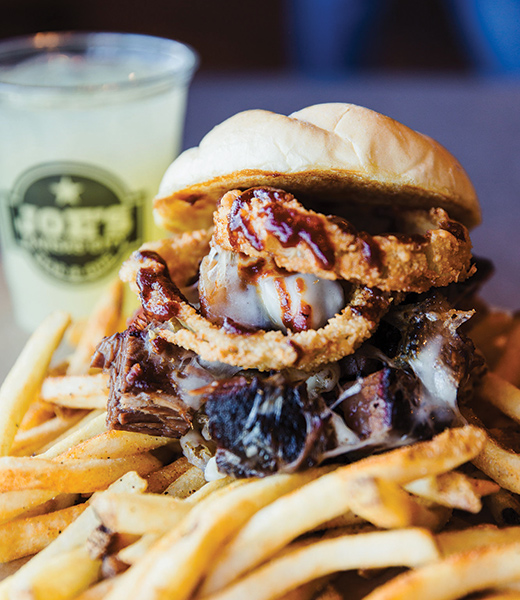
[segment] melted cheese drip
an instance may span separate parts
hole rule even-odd
[[[423,347],[409,362],[412,369],[421,382],[432,404],[439,404],[441,407],[447,404],[455,410],[456,406],[458,385],[454,380],[450,372],[442,360],[441,356],[444,340],[441,335],[438,335],[423,346]]]
[[[337,281],[320,279],[311,274],[298,274],[285,272],[279,269],[270,261],[255,268],[254,276],[244,277],[244,273],[259,264],[259,260],[214,247],[201,263],[199,281],[199,292],[201,304],[207,317],[217,322],[229,319],[242,326],[265,329],[294,330],[317,329],[325,325],[329,319],[342,310],[345,304],[343,289]]]

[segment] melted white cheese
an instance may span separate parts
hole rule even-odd
[[[217,466],[216,457],[212,457],[208,462],[205,468],[204,473],[205,478],[207,482],[213,481],[225,478],[227,475],[219,471]]]
[[[337,281],[320,279],[311,274],[288,273],[279,269],[271,262],[265,261],[265,265],[256,269],[254,276],[244,278],[244,273],[258,262],[258,259],[227,251],[215,246],[201,263],[199,278],[199,292],[201,303],[207,317],[217,321],[227,318],[243,326],[266,329],[294,330],[317,329],[325,325],[327,321],[342,310],[345,304],[343,289]]]
[[[239,254],[225,251],[215,246],[201,262],[199,277],[199,296],[207,317],[211,320],[222,320],[226,317],[241,325],[258,328],[267,328],[270,324],[270,320],[259,298],[257,286],[244,282],[240,272],[240,266],[246,264]]]
[[[326,324],[328,320],[341,311],[345,304],[343,290],[337,281],[321,279],[312,274],[287,274],[282,278],[275,276],[267,276],[260,278],[258,284],[261,301],[272,323],[277,329],[284,330],[288,328],[297,329],[318,329]],[[296,326],[303,323],[307,326]],[[290,327],[294,323],[296,327]]]
[[[458,384],[454,380],[451,372],[443,361],[441,355],[445,341],[442,335],[439,334],[427,342],[423,346],[409,362],[410,366],[418,378],[421,382],[428,400],[429,408],[436,405],[443,406],[447,405],[453,409],[457,408],[457,398]]]

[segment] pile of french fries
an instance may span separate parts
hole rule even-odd
[[[111,600],[264,600],[283,598],[294,600],[332,600],[342,598],[448,600],[479,592],[478,599],[520,599],[520,457],[508,444],[520,422],[520,321],[507,313],[490,313],[475,327],[474,338],[491,368],[463,410],[468,424],[445,431],[432,440],[380,454],[346,465],[329,465],[290,475],[280,474],[261,479],[239,480],[227,477],[207,483],[201,470],[181,458],[177,442],[165,438],[105,429],[105,411],[108,394],[106,376],[89,368],[90,358],[99,340],[117,330],[121,321],[122,288],[116,283],[82,326],[71,324],[67,314],[58,312],[50,316],[32,336],[0,391],[0,600],[92,600],[101,598]],[[53,365],[53,357],[65,334],[74,347],[66,361]]]

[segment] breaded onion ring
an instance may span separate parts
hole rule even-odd
[[[137,271],[135,281],[140,293],[143,309],[150,319],[161,322],[152,332],[169,342],[194,351],[204,360],[222,362],[230,365],[261,370],[278,370],[288,367],[309,368],[335,361],[355,351],[358,346],[373,333],[381,318],[388,310],[393,300],[390,295],[363,287],[355,288],[348,305],[321,329],[284,334],[280,331],[229,331],[210,322],[188,303],[170,276],[166,263],[157,253],[144,250],[135,252],[135,258],[140,265]]]
[[[141,246],[140,251],[152,251],[160,255],[168,266],[170,277],[180,287],[185,287],[197,276],[200,262],[210,251],[210,242],[213,232],[213,228],[205,230],[200,230],[174,235],[168,238],[146,243]],[[139,291],[135,284],[136,275],[141,265],[138,251],[124,262],[120,270],[119,275],[122,281],[130,283],[132,289],[137,295]]]
[[[224,249],[241,252],[254,257],[272,257],[278,266],[292,272],[311,273],[323,278],[333,279],[340,278],[365,286],[378,288],[385,291],[424,292],[433,287],[445,286],[452,282],[464,280],[471,274],[471,244],[467,229],[456,221],[450,220],[443,208],[432,209],[428,212],[414,211],[407,216],[423,223],[418,223],[420,232],[412,235],[399,234],[373,235],[358,231],[343,218],[326,216],[304,208],[290,193],[274,188],[251,188],[246,191],[233,190],[223,196],[214,217],[215,227],[214,241]]]

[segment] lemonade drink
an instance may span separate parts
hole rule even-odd
[[[156,237],[150,207],[163,173],[179,150],[184,119],[187,90],[196,62],[194,53],[187,47],[169,40],[121,34],[40,34],[32,39],[33,46],[27,51],[27,39],[0,44],[0,185],[2,251],[6,275],[12,294],[16,319],[29,332],[54,308],[63,308],[78,317],[88,314],[100,293],[116,275],[122,260],[144,240]]]

